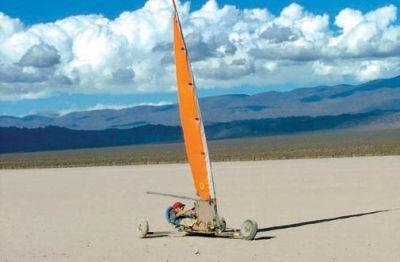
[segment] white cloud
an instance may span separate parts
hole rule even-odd
[[[318,60],[313,63],[313,68],[315,73],[321,75],[328,75],[332,73],[332,70],[334,68],[330,65],[325,64],[325,63]]]
[[[62,110],[57,113],[60,117],[61,116],[68,114],[72,112],[79,112],[88,111],[103,110],[108,109],[115,110],[119,110],[140,106],[160,106],[173,104],[172,102],[164,101],[154,103],[152,102],[145,103],[127,104],[103,104],[99,103],[89,107],[85,108],[81,108],[74,106],[72,106],[67,109]]]
[[[97,104],[94,106],[90,107],[86,109],[80,110],[83,111],[88,111],[101,110],[108,109],[119,110],[127,108],[135,107],[140,106],[159,106],[168,105],[172,104],[172,102],[162,101],[158,102],[138,103],[129,105],[115,104]]]
[[[4,40],[5,39],[20,31],[22,31],[23,27],[23,26],[19,19],[13,19],[9,17],[2,13],[0,13],[0,30],[1,34],[0,35],[0,39]]]
[[[265,9],[239,9],[231,5],[219,6],[215,0],[208,0],[201,9],[191,12],[189,3],[178,3],[182,23],[190,54],[198,88],[222,87],[226,88],[242,85],[264,86],[278,84],[331,84],[344,79],[357,82],[400,74],[400,27],[397,22],[397,8],[392,4],[366,13],[348,8],[340,11],[334,19],[334,24],[330,24],[328,14],[314,14],[294,3],[284,8],[277,17]],[[125,93],[170,91],[175,89],[175,76],[172,52],[172,8],[169,0],[149,0],[143,7],[137,10],[123,13],[113,20],[97,15],[72,16],[52,23],[25,26],[19,20],[0,13],[0,100],[40,96],[56,91],[90,93]]]

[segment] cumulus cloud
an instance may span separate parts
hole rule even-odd
[[[331,20],[327,14],[315,14],[294,3],[286,7],[277,16],[264,9],[240,9],[231,5],[219,6],[215,0],[209,0],[199,10],[191,11],[189,2],[178,2],[181,19],[198,88],[222,87],[226,88],[242,85],[266,86],[277,84],[330,84],[346,80],[356,82],[400,74],[400,27],[397,21],[397,8],[393,5],[384,6],[366,13],[348,8],[342,10]],[[100,15],[89,15],[73,16],[51,23],[26,26],[18,19],[0,13],[0,99],[41,95],[57,91],[89,93],[124,93],[172,91],[175,87],[175,71],[173,63],[172,34],[172,9],[170,0],[148,0],[141,9],[124,12],[113,21]]]
[[[22,67],[26,67],[30,66],[35,67],[50,67],[55,65],[59,63],[60,61],[60,57],[58,54],[57,49],[53,46],[51,46],[46,44],[43,44],[39,45],[35,45],[30,48],[23,56],[20,60],[19,63]]]
[[[17,66],[11,65],[8,65],[4,66],[0,66],[0,81],[4,82],[5,83],[33,83],[42,82],[48,79],[46,75],[41,72],[40,70],[36,70],[35,68],[22,68]]]

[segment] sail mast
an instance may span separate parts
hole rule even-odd
[[[184,39],[175,1],[172,0],[174,8],[173,24],[174,34],[174,47],[177,83],[179,109],[187,157],[189,162],[195,188],[197,194],[201,199],[206,200],[215,199],[215,189],[206,139],[203,122],[201,116],[194,80]]]

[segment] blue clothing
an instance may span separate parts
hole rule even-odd
[[[177,217],[175,213],[174,214],[173,210],[172,206],[171,206],[166,209],[166,218],[167,222],[175,225],[179,225],[180,221],[181,221],[182,217]]]

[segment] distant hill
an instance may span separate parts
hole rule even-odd
[[[36,128],[32,129],[11,127],[0,128],[0,153],[21,152],[28,152],[54,150],[60,150],[76,148],[103,147],[137,144],[152,143],[170,141],[181,141],[181,127],[175,127],[156,125],[150,125],[129,129],[113,129],[97,131],[83,131],[51,126],[43,128]]]
[[[166,142],[182,141],[181,127],[177,126],[151,125],[146,125],[127,129],[87,130],[74,130],[66,128],[51,126],[43,128],[32,128],[34,129],[11,127],[4,127],[0,128],[0,153],[25,152],[98,147],[105,147],[138,144]],[[206,134],[208,139],[217,139],[284,134],[322,130],[333,129],[375,128],[375,126],[380,124],[382,119],[393,122],[393,119],[400,120],[400,113],[389,111],[372,111],[374,112],[355,114],[345,114],[333,116],[301,117],[291,117],[250,120],[241,120],[229,122],[212,124],[206,126]]]
[[[210,125],[217,123],[226,123],[234,121],[303,116],[327,116],[345,114],[359,114],[378,110],[383,111],[400,111],[400,76],[389,79],[380,79],[357,85],[322,86],[309,88],[301,88],[286,92],[278,92],[274,91],[250,95],[227,95],[208,97],[200,99],[200,104],[205,124]],[[24,117],[0,116],[0,127],[22,127],[33,128],[51,126],[55,126],[78,130],[128,129],[140,126],[153,125],[176,126],[180,125],[177,104],[160,106],[140,106],[119,110],[100,110],[80,112],[75,112],[57,117],[51,117],[32,115]],[[393,125],[394,119],[400,125],[399,118],[395,117],[388,121],[382,120],[379,125],[383,128],[385,124]]]

